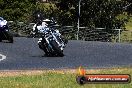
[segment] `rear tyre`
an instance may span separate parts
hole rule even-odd
[[[68,41],[64,36],[60,36],[66,45],[68,42]]]
[[[68,40],[66,39],[64,39],[64,43],[67,44],[68,42]]]
[[[10,36],[9,39],[9,43],[13,43],[14,41],[12,36]]]
[[[9,43],[13,43],[14,42],[13,37],[10,33],[7,33]]]
[[[51,41],[51,43],[50,43],[54,51],[54,53],[58,55],[59,56],[63,57],[64,56],[63,51],[59,48],[57,43],[55,41]]]
[[[3,38],[2,34],[3,35],[1,31],[0,33],[0,42],[2,42],[2,36]]]
[[[13,43],[14,41],[13,42],[13,37],[11,33],[7,32],[4,32],[5,40],[8,40],[10,42],[8,43]]]

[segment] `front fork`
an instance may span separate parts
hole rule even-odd
[[[60,42],[58,41],[57,37],[54,35],[52,34],[56,42],[56,41],[60,48],[63,51],[65,46],[64,43],[61,39]],[[60,42],[62,42],[60,43]]]
[[[38,42],[38,45],[42,47],[39,47],[43,50],[44,50],[45,53],[48,54],[51,52],[51,48],[49,48],[49,45],[47,39],[40,38]]]

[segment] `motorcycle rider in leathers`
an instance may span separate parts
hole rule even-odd
[[[9,32],[9,28],[8,27],[6,19],[5,21],[4,18],[0,17],[0,43],[4,38],[4,40],[8,40],[12,43],[13,43],[13,39]]]
[[[56,24],[56,23],[52,17],[51,20],[47,19],[43,20],[43,18],[41,14],[37,14],[37,22],[36,23],[33,27],[33,31],[35,35],[40,34],[38,33],[43,33],[45,31],[43,30],[48,30],[49,29],[48,26],[49,24],[53,25]],[[63,40],[64,40],[65,44],[69,43],[68,42],[68,40],[66,40],[62,35],[60,35]],[[59,32],[59,30],[55,29],[55,31]]]
[[[33,31],[35,35],[40,33],[43,34],[45,30],[49,30],[49,25],[51,24],[52,25],[56,24],[56,23],[53,18],[51,20],[47,19],[43,20],[43,18],[41,14],[37,14],[37,21],[35,25],[33,27]],[[64,39],[65,44],[67,44],[68,41],[62,36],[59,32],[59,30],[55,29],[54,29],[57,33],[58,31],[58,34],[60,34],[59,36],[63,39]],[[44,47],[39,45],[39,48],[44,50],[45,52],[45,54],[48,54],[46,52],[47,51],[43,49],[46,49]],[[42,43],[42,38],[40,38],[38,42],[38,45],[41,41]]]

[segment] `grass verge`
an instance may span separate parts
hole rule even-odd
[[[82,86],[76,83],[77,70],[73,69],[71,70],[59,70],[53,71],[55,70],[51,70],[31,71],[1,71],[0,74],[4,74],[2,75],[0,75],[0,88],[130,88],[132,87],[132,83],[126,84],[86,84]],[[116,68],[100,69],[88,69],[86,70],[87,74],[128,74],[132,75],[132,68],[129,68],[126,67],[122,68]],[[11,74],[13,75],[8,75]]]

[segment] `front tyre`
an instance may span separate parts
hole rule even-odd
[[[44,43],[46,41],[42,40],[41,42],[38,43],[40,49],[43,50],[45,52],[45,56],[51,56],[50,52],[47,45],[46,45],[46,43]],[[42,43],[43,42],[43,43]]]
[[[64,56],[63,51],[59,48],[57,43],[55,42],[57,41],[52,40],[50,43],[54,51],[54,53],[62,57]]]

